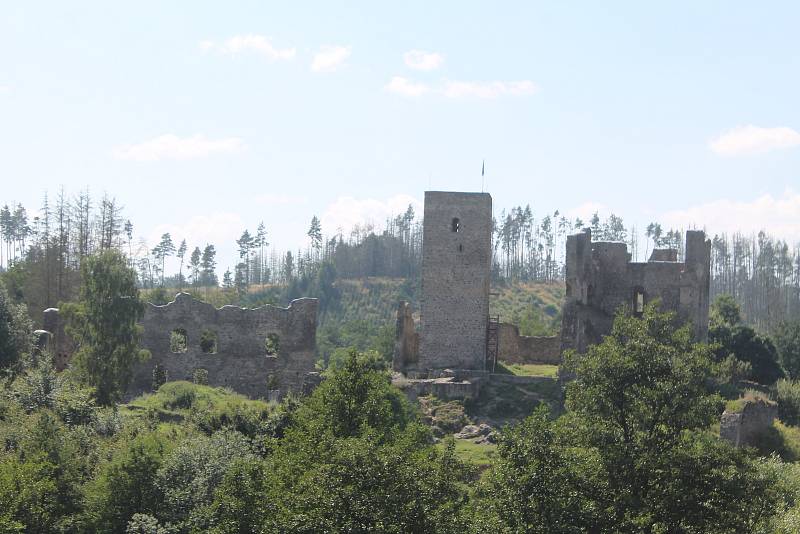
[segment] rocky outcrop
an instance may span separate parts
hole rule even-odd
[[[736,447],[743,447],[756,445],[758,438],[771,428],[777,415],[777,405],[773,402],[765,400],[756,400],[754,401],[745,401],[740,411],[726,411],[722,414],[720,424],[720,437],[728,441]]]

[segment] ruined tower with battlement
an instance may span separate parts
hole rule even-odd
[[[561,350],[573,349],[583,353],[589,345],[600,343],[603,337],[611,332],[615,313],[622,307],[634,314],[640,314],[648,302],[659,298],[662,310],[676,312],[682,322],[691,322],[695,340],[704,341],[707,335],[709,306],[710,262],[710,242],[702,231],[686,231],[684,262],[679,262],[677,250],[671,249],[658,249],[653,252],[648,262],[632,262],[626,243],[612,242],[593,242],[589,229],[568,237],[566,249],[566,296],[562,313]]]

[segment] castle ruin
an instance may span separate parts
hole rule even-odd
[[[682,323],[691,322],[695,340],[702,341],[706,339],[708,323],[710,275],[710,242],[702,231],[686,231],[685,261],[680,263],[675,249],[654,249],[648,262],[632,262],[626,243],[612,242],[592,242],[591,230],[587,230],[568,237],[566,248],[566,295],[562,312],[561,351],[572,349],[582,353],[589,345],[600,343],[603,337],[611,332],[615,314],[622,306],[634,314],[641,314],[646,304],[658,298],[662,310],[676,312]]]
[[[568,237],[566,248],[566,292],[560,337],[523,337],[515,325],[501,322],[489,314],[492,224],[492,198],[486,193],[427,191],[425,195],[423,235],[422,288],[418,328],[410,304],[401,301],[398,308],[393,369],[419,379],[438,379],[444,370],[450,370],[460,377],[475,377],[492,372],[495,358],[511,363],[537,363],[560,364],[562,351],[572,349],[583,353],[589,345],[599,343],[611,330],[615,314],[622,308],[634,314],[643,313],[645,304],[659,298],[662,310],[676,312],[681,322],[691,322],[695,340],[705,341],[708,321],[710,272],[710,242],[702,231],[687,231],[684,262],[678,261],[678,251],[673,249],[655,249],[647,262],[633,262],[624,242],[592,242],[589,229]]]
[[[152,390],[155,369],[165,373],[168,380],[192,380],[196,370],[206,370],[208,385],[226,387],[253,398],[279,397],[289,392],[302,393],[312,388],[319,380],[315,367],[315,343],[318,300],[310,298],[294,299],[287,308],[268,305],[253,309],[230,306],[216,307],[180,292],[173,301],[165,305],[145,304],[145,313],[140,323],[143,329],[139,345],[150,352],[150,358],[136,364],[125,397],[129,399]],[[51,332],[50,347],[58,367],[64,369],[75,347],[74,342],[64,334],[63,323],[56,308],[45,311],[45,329]]]

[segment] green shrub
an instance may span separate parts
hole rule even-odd
[[[158,363],[154,365],[152,373],[152,390],[156,391],[163,385],[168,381],[168,372],[162,365]]]
[[[153,433],[138,436],[117,450],[110,461],[102,465],[97,476],[88,486],[85,491],[85,510],[89,531],[100,532],[124,532],[134,514],[156,514],[163,502],[163,495],[156,484],[156,476],[170,444],[165,438]]]
[[[163,404],[165,408],[170,410],[175,409],[188,409],[192,407],[196,399],[197,395],[196,390],[191,383],[185,382],[173,382],[167,387],[163,387],[159,389],[159,393],[165,397]]]
[[[788,380],[782,379],[777,382],[776,386],[779,418],[785,423],[791,425],[796,425],[800,424],[800,381]]]
[[[93,388],[81,387],[70,381],[65,381],[58,390],[55,401],[55,410],[61,420],[70,426],[82,425],[92,423],[96,407],[93,397]]]
[[[208,385],[208,371],[202,368],[194,369],[193,376],[193,383],[200,385]]]

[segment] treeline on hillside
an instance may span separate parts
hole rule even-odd
[[[737,234],[729,235],[725,234],[715,235],[712,239],[711,271],[712,279],[711,291],[713,295],[724,293],[732,295],[740,304],[746,320],[764,330],[771,331],[785,318],[800,317],[800,242],[792,247],[788,242],[773,238],[764,232],[760,232],[756,237]]]
[[[254,231],[245,229],[236,241],[239,262],[220,273],[215,244],[179,242],[166,232],[155,245],[134,237],[134,225],[124,217],[120,203],[106,196],[96,201],[85,191],[72,198],[61,189],[53,202],[47,194],[33,217],[22,204],[4,205],[0,211],[0,267],[7,269],[6,284],[19,301],[23,293],[30,310],[43,309],[75,296],[77,274],[83,258],[95,251],[116,248],[125,254],[137,272],[139,287],[200,288],[220,285],[243,302],[254,286],[278,285],[289,288],[286,293],[302,297],[298,292],[311,287],[322,264],[333,268],[323,278],[400,277],[418,281],[422,252],[422,221],[412,206],[378,226],[366,221],[345,233],[326,234],[317,216],[312,216],[305,247],[284,252],[270,245],[268,227],[262,221]],[[588,221],[567,218],[557,210],[537,217],[529,205],[501,211],[494,222],[492,272],[494,283],[519,282],[553,282],[563,279],[566,236],[589,227],[595,240],[626,242],[634,258],[645,259],[653,248],[683,248],[683,230],[675,229],[664,230],[658,222],[649,223],[641,237],[635,227],[626,227],[622,218],[613,214],[603,220],[595,213]],[[741,303],[745,319],[768,331],[786,318],[800,316],[800,244],[793,245],[762,232],[755,236],[717,234],[712,237],[712,296],[729,292]]]

